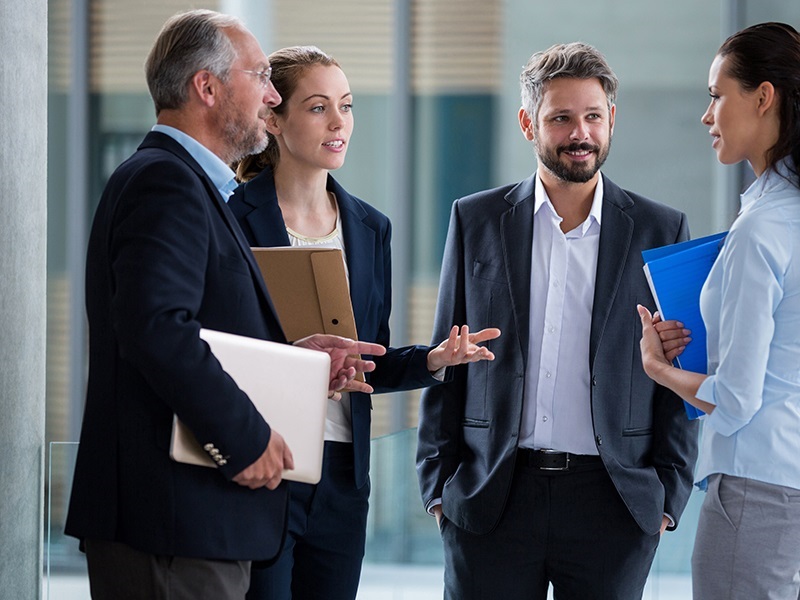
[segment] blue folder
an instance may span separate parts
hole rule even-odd
[[[663,320],[677,320],[683,323],[686,328],[691,330],[692,341],[688,344],[681,355],[675,359],[675,365],[685,370],[707,374],[706,330],[700,313],[699,302],[701,289],[722,246],[727,232],[723,232],[693,240],[643,251],[644,271],[657,306]],[[691,419],[698,418],[704,412],[685,402],[687,416]]]

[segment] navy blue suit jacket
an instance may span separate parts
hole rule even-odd
[[[86,271],[86,300],[89,328],[89,378],[84,418],[65,533],[81,538],[120,541],[144,552],[211,559],[268,560],[279,551],[285,529],[288,488],[250,490],[230,479],[261,456],[269,441],[270,428],[246,396],[221,367],[199,335],[200,327],[285,342],[257,265],[240,230],[211,180],[180,144],[162,133],[150,132],[137,151],[110,178],[96,212],[89,241]],[[188,425],[202,445],[212,444],[228,462],[218,469],[175,463],[168,454],[174,412]]]
[[[495,353],[495,360],[456,367],[452,383],[425,390],[421,401],[417,466],[422,497],[426,507],[441,497],[444,516],[459,527],[480,534],[492,530],[500,519],[512,480],[521,423],[528,351],[535,175],[517,184],[480,192],[456,201],[453,205],[441,275],[434,339],[456,323],[467,322],[476,329],[490,326],[500,328],[503,336],[486,344]],[[605,177],[601,229],[589,344],[592,416],[597,450],[626,507],[645,534],[657,533],[665,512],[678,520],[689,498],[697,449],[697,422],[688,422],[680,397],[654,383],[643,371],[639,347],[641,327],[636,304],[656,308],[643,272],[642,250],[686,240],[689,234],[685,214],[622,189]]]
[[[431,346],[412,346],[389,349],[389,319],[391,308],[391,225],[389,219],[369,204],[349,194],[329,174],[327,189],[335,194],[340,211],[350,282],[350,292],[358,335],[361,340],[378,343],[388,347],[386,355],[375,358],[376,370],[367,376],[376,393],[414,389],[439,383],[427,371],[427,355]],[[290,246],[290,242],[276,195],[272,169],[268,167],[257,176],[237,189],[229,202],[230,207],[252,247]],[[367,482],[369,463],[370,420],[371,402],[369,394],[351,393],[351,416],[354,450],[356,484],[359,488]]]

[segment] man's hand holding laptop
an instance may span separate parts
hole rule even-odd
[[[375,362],[360,358],[362,354],[377,356],[385,355],[386,349],[382,345],[354,340],[340,336],[325,334],[315,334],[294,342],[295,346],[329,353],[330,359],[329,398],[337,400],[341,398],[340,390],[347,387],[352,391],[370,393],[374,390],[369,384],[354,379],[357,374],[370,372],[375,369]],[[252,489],[263,487],[273,490],[280,484],[284,469],[290,470],[294,468],[294,461],[291,452],[282,435],[273,429],[267,446],[260,458],[233,478],[234,482]]]

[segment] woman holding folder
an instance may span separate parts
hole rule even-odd
[[[283,100],[267,117],[270,144],[262,154],[245,159],[238,167],[238,176],[244,182],[228,202],[252,247],[307,246],[340,248],[343,252],[359,339],[389,344],[389,319],[391,304],[390,220],[367,203],[349,194],[328,173],[343,166],[353,127],[352,96],[347,79],[336,61],[314,46],[284,48],[269,56],[273,83]],[[283,550],[273,567],[254,571],[247,599],[301,599],[323,597],[329,600],[356,598],[364,550],[369,491],[370,395],[344,392],[340,401],[329,400],[322,479],[317,485],[290,483],[289,529]],[[495,338],[501,333],[493,328],[470,335],[467,327],[454,327],[449,338],[437,346],[390,347],[385,356],[375,358],[376,368],[368,380],[376,392],[408,390],[440,383],[444,367],[493,358],[491,351],[476,344]]]
[[[642,354],[644,368],[651,378],[682,396],[689,403],[706,412],[702,450],[696,472],[697,485],[708,488],[701,512],[692,561],[694,598],[708,599],[796,599],[800,598],[800,346],[800,72],[800,35],[791,25],[766,22],[738,32],[724,42],[711,65],[709,79],[710,105],[701,120],[708,128],[719,161],[725,165],[747,160],[758,178],[741,197],[741,209],[708,276],[699,301],[707,335],[709,375],[679,370],[669,362],[690,342],[689,332],[673,321],[661,322],[639,305],[643,327]]]

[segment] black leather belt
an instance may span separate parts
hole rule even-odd
[[[517,451],[517,462],[525,466],[548,471],[566,471],[572,468],[587,465],[598,465],[602,464],[601,458],[596,455],[581,455],[546,449],[535,450],[530,448],[519,447]]]

